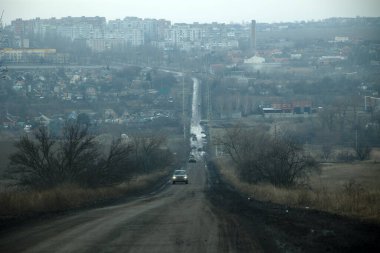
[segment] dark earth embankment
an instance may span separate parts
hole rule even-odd
[[[259,245],[263,252],[380,252],[380,225],[331,214],[314,210],[290,208],[286,206],[266,202],[262,202],[251,199],[237,191],[223,180],[214,164],[210,161],[208,164],[209,171],[207,196],[216,211],[222,218],[227,219],[230,225],[228,233],[234,235],[233,242],[238,250],[242,252],[253,244]]]

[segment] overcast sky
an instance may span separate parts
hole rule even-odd
[[[27,19],[38,17],[43,18],[73,16],[105,16],[107,20],[119,18],[121,19],[127,16],[134,16],[144,18],[163,18],[175,22],[184,22],[188,23],[197,22],[208,23],[213,21],[229,23],[230,22],[240,22],[255,19],[259,22],[281,22],[286,21],[317,20],[331,17],[380,16],[380,0],[0,0],[0,11],[4,9],[3,23],[9,24],[11,20],[18,18]]]

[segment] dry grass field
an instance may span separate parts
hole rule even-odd
[[[359,218],[373,221],[380,222],[380,163],[372,161],[349,163],[323,164],[319,175],[312,175],[309,186],[289,189],[275,187],[269,184],[248,184],[240,181],[236,174],[232,163],[224,159],[218,159],[217,164],[224,178],[239,190],[255,199],[263,201],[268,201],[300,208],[315,209]]]
[[[135,178],[126,183],[111,187],[107,187],[92,189],[85,189],[73,184],[65,184],[52,189],[37,191],[39,190],[16,191],[4,189],[0,192],[0,218],[5,219],[30,214],[34,214],[52,212],[79,208],[84,207],[107,200],[121,198],[127,194],[146,189],[157,183],[160,178],[166,177],[172,171],[166,170],[157,172],[146,175],[142,175]]]
[[[360,184],[364,187],[369,189],[380,190],[380,162],[364,161],[365,162],[343,163],[332,163],[322,164],[322,171],[320,175],[313,175],[311,178],[310,184],[312,188],[319,188],[324,187],[330,190],[338,190],[342,188],[348,181],[353,180]]]

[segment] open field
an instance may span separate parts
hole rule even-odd
[[[229,159],[227,154],[223,154],[219,147],[216,163],[223,177],[240,191],[253,198],[262,201],[269,201],[275,203],[296,207],[321,210],[333,213],[366,219],[380,221],[380,148],[373,148],[369,160],[365,161],[341,162],[336,162],[336,155],[340,152],[345,151],[355,153],[351,147],[342,147],[334,146],[330,160],[321,164],[321,170],[320,174],[312,174],[306,185],[295,187],[291,189],[279,188],[269,184],[249,184],[241,181],[238,177],[235,171],[234,165]],[[220,138],[224,135],[226,127],[231,127],[235,124],[225,121],[218,121],[217,124],[213,121],[213,126],[210,130],[213,139]],[[271,129],[273,132],[273,124],[267,119],[262,119],[258,118],[257,120],[249,119],[244,119],[238,122],[243,123],[242,127],[253,127],[261,125]],[[321,162],[321,145],[305,145],[305,150]],[[297,123],[292,119],[284,119],[276,121],[277,131],[285,127],[291,126]]]
[[[268,201],[272,202],[300,208],[314,209],[380,222],[380,188],[379,184],[380,176],[380,168],[379,163],[367,162],[327,164],[323,165],[320,175],[312,175],[309,187],[299,187],[291,189],[279,188],[269,184],[249,184],[241,181],[236,174],[233,164],[224,158],[220,158],[217,162],[218,167],[223,177],[240,191],[255,199],[262,201]]]
[[[340,190],[348,181],[353,180],[362,185],[366,188],[380,191],[380,163],[371,161],[363,161],[365,162],[343,163],[332,163],[322,164],[322,170],[321,175],[313,175],[310,181],[311,187],[316,189],[324,187],[330,190]]]

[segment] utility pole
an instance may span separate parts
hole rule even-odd
[[[210,85],[211,87],[210,78],[207,82],[207,121],[209,138],[210,146],[213,142],[212,137],[213,139],[212,126],[212,108],[211,93],[210,89],[211,91]],[[218,149],[218,145],[215,145],[215,154],[217,157],[219,152]],[[212,149],[210,148],[209,150],[211,151]]]
[[[357,153],[358,149],[358,131],[356,126],[355,137],[355,150]]]
[[[210,125],[212,116],[211,99],[210,86],[210,82],[208,82],[207,87],[207,120],[209,125],[210,135],[211,133],[211,129]],[[211,136],[210,137],[211,139]]]
[[[277,126],[275,118],[273,122],[274,122],[274,138],[276,142],[277,140]]]
[[[182,70],[182,112],[183,128],[183,136],[185,142],[186,140],[186,130],[185,113],[185,100],[184,79],[184,73]]]

